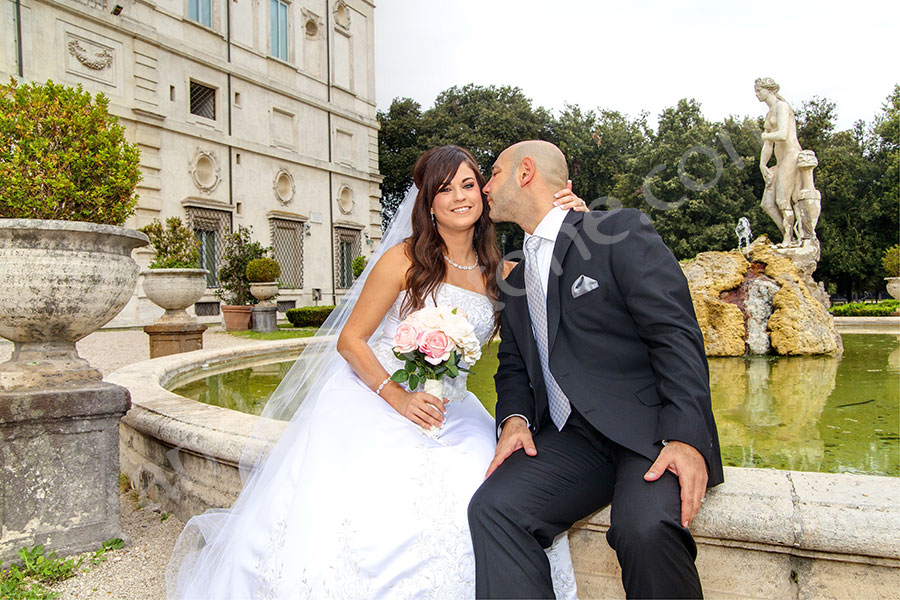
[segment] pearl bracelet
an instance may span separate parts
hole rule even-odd
[[[376,391],[376,394],[380,396],[383,389],[387,383],[391,381],[391,377],[389,377],[382,381],[381,383],[378,387]]]

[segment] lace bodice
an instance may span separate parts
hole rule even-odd
[[[488,342],[494,327],[494,311],[492,303],[488,297],[476,292],[443,282],[437,289],[435,294],[438,304],[454,307],[466,313],[482,346]],[[393,338],[397,327],[406,315],[399,314],[407,292],[402,291],[387,313],[379,330],[369,341],[369,346],[390,375],[403,366],[403,362],[393,356]],[[444,377],[444,396],[451,401],[458,400],[465,394],[467,373],[462,371],[456,378]],[[431,306],[436,304],[430,295],[426,300],[426,305]],[[463,361],[461,365],[466,367],[470,366]]]

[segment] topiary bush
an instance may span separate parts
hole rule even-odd
[[[152,269],[165,268],[200,268],[200,242],[194,238],[193,232],[183,223],[179,217],[171,217],[166,220],[165,228],[157,219],[140,230],[148,236],[150,243],[156,254],[154,259],[148,267]]]
[[[281,274],[281,270],[279,265],[274,259],[268,258],[259,258],[250,261],[247,265],[246,271],[246,275],[250,283],[260,283],[277,281]]]
[[[895,244],[895,245],[885,250],[882,260],[883,267],[888,278],[889,277],[900,277],[900,245]]]
[[[331,313],[336,306],[301,307],[287,310],[285,314],[287,318],[294,327],[320,327]]]
[[[102,224],[122,225],[134,212],[138,198],[134,191],[141,178],[138,146],[125,141],[124,129],[108,111],[108,98],[100,93],[93,98],[79,86],[73,88],[48,81],[44,84],[20,84],[12,77],[8,85],[0,85],[0,217],[83,221]]]
[[[218,276],[221,287],[216,291],[216,295],[227,305],[234,305],[243,306],[255,304],[259,301],[250,294],[249,283],[246,273],[248,263],[254,259],[265,258],[271,251],[271,247],[264,247],[258,242],[251,240],[251,229],[240,226],[237,231],[226,237],[223,252],[223,266],[219,269]]]

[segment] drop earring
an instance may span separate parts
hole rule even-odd
[[[435,213],[433,212],[431,212],[431,219],[434,227],[436,228],[436,222]]]

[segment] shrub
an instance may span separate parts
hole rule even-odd
[[[335,307],[331,306],[301,307],[287,310],[286,317],[294,327],[320,327],[330,314]]]
[[[102,93],[93,98],[79,86],[75,89],[48,81],[44,84],[19,84],[12,77],[8,85],[0,85],[0,217],[15,218],[73,220],[104,224],[122,225],[134,212],[138,197],[133,191],[141,178],[138,147],[125,141],[124,129],[108,111],[108,99]]]
[[[854,302],[833,306],[829,310],[835,316],[889,316],[900,308],[900,300],[891,299],[875,304],[868,304],[860,302]]]
[[[150,269],[165,268],[198,268],[200,264],[200,242],[195,239],[192,231],[177,217],[171,217],[166,220],[165,228],[157,219],[140,230],[147,235],[156,254],[155,258],[149,265]]]
[[[246,271],[246,275],[250,283],[259,283],[276,281],[281,274],[281,270],[279,265],[274,259],[268,258],[259,258],[250,261],[247,265]]]
[[[882,260],[883,267],[887,276],[890,277],[900,277],[900,245],[895,244],[895,245],[885,250]]]
[[[358,256],[354,258],[351,265],[354,278],[358,278],[366,268],[368,262],[365,256]]]
[[[221,287],[215,294],[227,305],[252,305],[259,301],[251,295],[249,288],[249,282],[246,273],[248,263],[252,260],[266,257],[272,248],[263,247],[259,242],[251,241],[251,229],[241,226],[237,231],[226,237],[223,252],[223,265],[219,270],[218,275]]]

